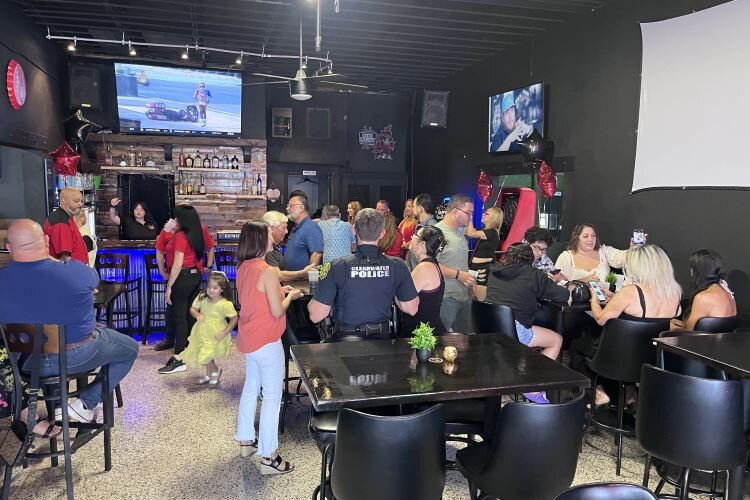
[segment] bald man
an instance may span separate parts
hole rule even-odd
[[[0,323],[60,324],[65,326],[68,373],[81,373],[109,364],[109,391],[113,390],[130,370],[137,356],[138,346],[136,341],[114,330],[96,326],[93,291],[98,286],[99,278],[97,272],[77,260],[63,262],[50,257],[49,238],[35,221],[20,218],[9,227],[6,244],[12,259],[6,267],[0,270]],[[68,405],[71,420],[90,423],[95,417],[94,409],[101,400],[101,387],[95,382]],[[56,354],[45,355],[41,364],[41,376],[52,376],[57,374],[58,363]],[[28,360],[23,370],[30,369]]]
[[[60,206],[51,212],[44,226],[44,232],[49,238],[49,250],[51,256],[61,260],[66,261],[72,258],[86,264],[88,260],[88,252],[84,240],[74,219],[81,211],[83,206],[83,195],[78,189],[67,187],[60,192]]]

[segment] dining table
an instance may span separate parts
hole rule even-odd
[[[123,283],[119,283],[101,280],[98,285],[94,297],[94,306],[97,311],[105,311],[107,320],[106,319],[108,328],[113,328],[112,315],[112,308],[117,298],[123,294],[127,289],[127,285]]]
[[[437,337],[437,343],[429,362],[419,363],[407,339],[373,340],[296,345],[291,347],[291,355],[299,371],[301,380],[316,411],[332,411],[346,407],[353,408],[443,401],[540,391],[557,391],[563,389],[584,389],[590,386],[590,379],[574,371],[507,336],[496,334],[453,334]],[[457,357],[453,362],[445,361],[443,351],[446,346],[456,347]]]
[[[661,358],[661,351],[667,351],[691,359],[698,361],[707,365],[742,378],[750,378],[750,334],[741,332],[725,333],[698,335],[670,337],[653,339],[657,350],[657,359]]]

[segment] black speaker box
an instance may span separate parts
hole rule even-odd
[[[69,64],[69,106],[72,108],[85,108],[101,110],[101,91],[100,70],[98,66],[87,64]]]
[[[424,90],[423,95],[421,123],[421,127],[428,128],[447,128],[447,123],[448,103],[449,91],[428,91]]]

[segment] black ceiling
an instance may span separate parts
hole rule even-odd
[[[294,55],[298,52],[299,14],[303,16],[303,47],[306,55],[322,55],[329,51],[339,81],[367,85],[373,91],[401,91],[427,87],[434,82],[498,52],[510,49],[574,17],[599,9],[606,0],[338,0],[340,13],[334,12],[334,0],[321,0],[323,51],[319,54],[314,51],[316,0],[120,0],[116,1],[78,0],[13,0],[45,33],[48,27],[52,35],[119,40],[123,38],[137,42],[195,45],[222,49],[261,52]],[[256,71],[293,76],[298,65],[295,60],[246,58],[241,70],[247,73]],[[78,42],[76,56],[128,60],[127,46]],[[188,64],[239,71],[235,63],[236,55],[211,52],[192,56]],[[176,48],[137,47],[138,55],[134,60],[183,64]]]

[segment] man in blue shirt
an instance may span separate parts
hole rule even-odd
[[[0,324],[23,323],[64,325],[66,334],[67,368],[69,373],[79,373],[89,371],[104,365],[109,365],[109,392],[113,390],[130,370],[138,354],[138,345],[135,340],[111,329],[96,326],[93,294],[99,282],[98,272],[75,260],[63,262],[49,257],[49,240],[38,223],[27,219],[19,219],[9,227],[7,244],[12,260],[6,268],[0,269]],[[69,405],[70,420],[89,423],[95,419],[94,409],[101,400],[100,376]],[[43,355],[40,376],[52,376],[57,374],[58,365],[57,354]],[[28,371],[30,363],[26,362],[24,369]]]
[[[309,206],[307,197],[302,194],[298,194],[290,198],[287,208],[288,216],[295,224],[288,239],[283,260],[280,269],[288,271],[299,271],[307,266],[320,264],[324,246],[322,230],[309,218]]]

